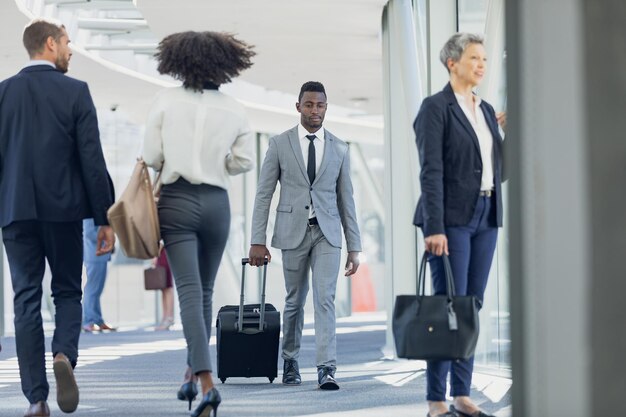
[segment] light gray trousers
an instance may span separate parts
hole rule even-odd
[[[177,289],[184,335],[187,342],[188,354],[187,362],[195,374],[204,371],[212,371],[209,349],[209,342],[212,324],[212,300],[214,283],[229,233],[230,225],[230,210],[228,194],[224,189],[206,184],[194,185],[180,178],[177,182],[163,186],[158,206],[161,231],[169,263]]]
[[[296,248],[289,250],[282,250],[283,269],[285,281],[286,295],[284,311],[282,359],[298,359],[301,344],[304,316],[304,307],[309,288],[309,270],[313,271],[311,282],[313,289],[314,319],[316,350],[316,367],[328,366],[336,368],[336,345],[335,300],[337,279],[340,265],[341,250],[329,244],[318,225],[309,226],[302,243]]]

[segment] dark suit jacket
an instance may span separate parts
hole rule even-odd
[[[425,236],[445,233],[445,227],[465,225],[469,223],[474,212],[479,195],[483,168],[478,139],[469,121],[458,103],[449,83],[442,91],[424,100],[414,123],[414,127],[421,168],[420,176],[421,194],[414,216],[414,224],[422,228]],[[493,155],[497,226],[502,226],[502,195],[501,191],[502,173],[502,138],[499,133],[496,117],[493,107],[483,100],[480,105],[493,137]]]
[[[95,225],[108,225],[106,211],[113,202],[108,175],[99,137],[96,112],[86,83],[70,78],[48,65],[38,65],[25,68],[16,75],[0,83],[0,227],[22,220],[35,220],[55,222],[79,221],[84,218],[94,218]]]

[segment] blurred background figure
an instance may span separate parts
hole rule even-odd
[[[161,289],[162,297],[162,318],[160,324],[154,328],[158,331],[169,330],[174,323],[174,301],[173,278],[172,273],[167,258],[165,249],[162,249],[159,256],[154,261],[155,266],[160,266],[164,268],[166,272],[166,288]]]
[[[108,263],[111,259],[111,254],[107,253],[96,257],[97,235],[97,226],[95,226],[93,219],[83,219],[83,258],[87,277],[87,281],[83,291],[83,329],[85,332],[104,331],[115,331],[116,329],[108,325],[104,320],[102,315],[100,298],[104,288],[107,275],[107,271]]]

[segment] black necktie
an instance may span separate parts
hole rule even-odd
[[[306,138],[310,140],[308,151],[308,156],[307,171],[309,179],[311,184],[315,181],[316,165],[316,161],[315,148],[314,141],[317,135],[306,135]]]

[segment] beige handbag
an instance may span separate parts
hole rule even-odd
[[[144,161],[140,158],[137,162],[128,184],[118,201],[109,208],[107,215],[110,224],[117,236],[124,252],[128,257],[140,259],[150,259],[158,256],[159,252],[160,230],[155,198],[148,169]]]

